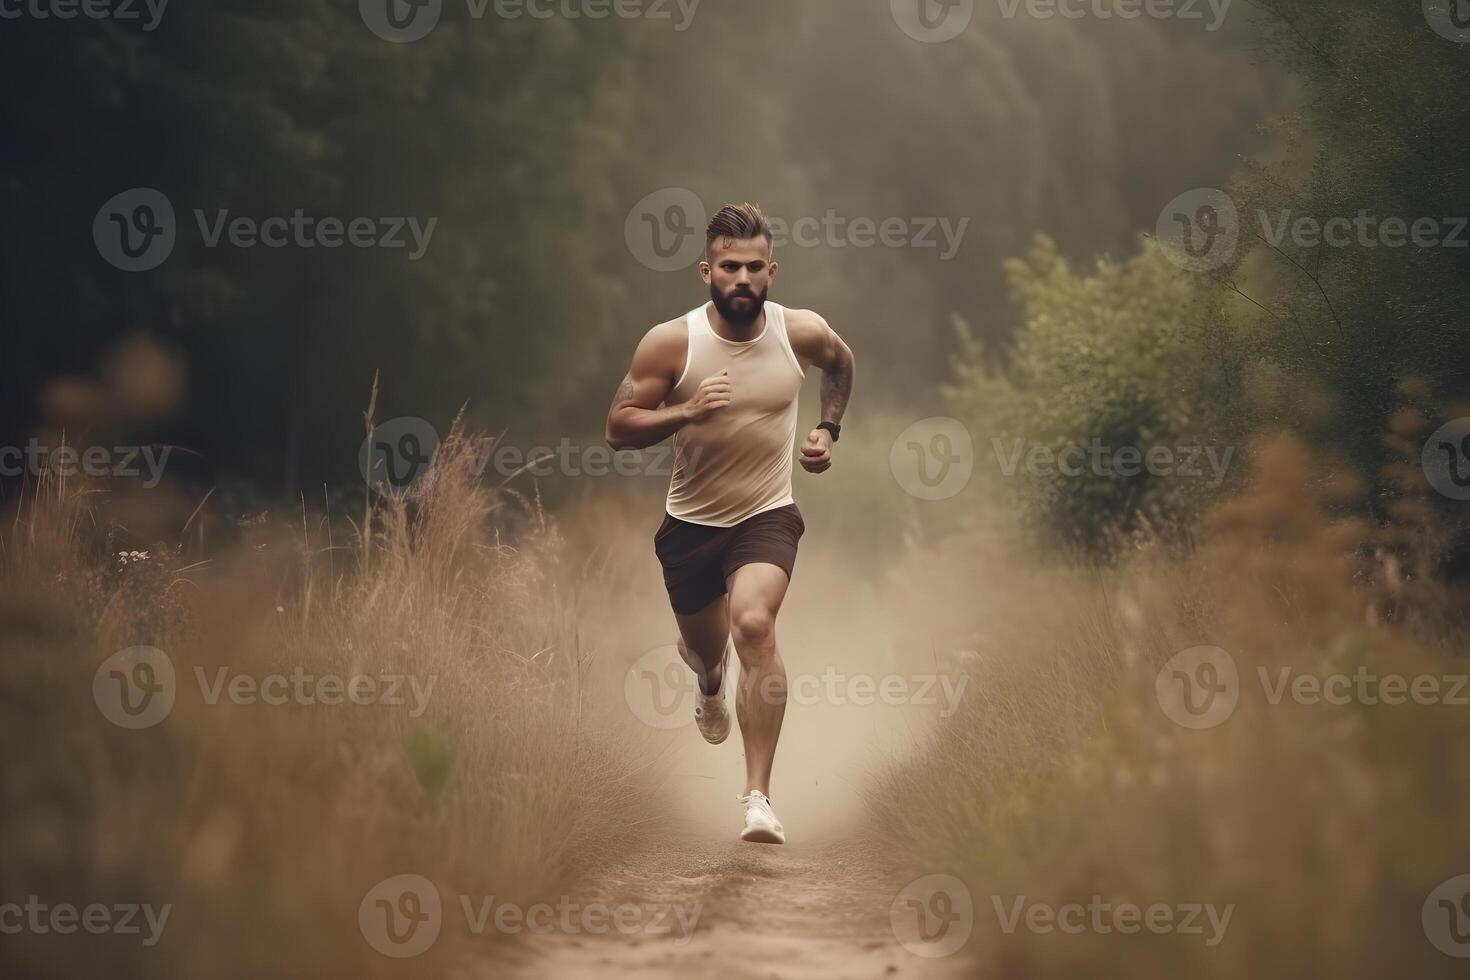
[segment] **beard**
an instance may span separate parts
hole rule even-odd
[[[747,326],[755,322],[761,314],[768,292],[768,288],[757,294],[749,290],[739,289],[727,295],[720,292],[716,286],[711,283],[710,290],[711,299],[720,315],[730,324],[738,326]],[[748,301],[737,307],[733,301],[738,297],[746,297]]]

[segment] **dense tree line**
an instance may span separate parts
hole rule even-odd
[[[727,199],[757,199],[782,218],[902,219],[911,241],[925,218],[966,224],[951,256],[941,247],[853,247],[845,240],[784,248],[779,301],[822,309],[868,356],[867,393],[904,404],[932,399],[954,345],[949,318],[959,312],[1002,349],[1017,319],[1000,268],[1042,229],[1073,257],[1126,249],[1174,190],[1220,181],[1261,141],[1254,128],[1288,97],[1281,74],[1249,64],[1242,21],[1217,32],[1150,20],[1113,24],[1000,17],[982,3],[965,34],[945,44],[922,44],[898,30],[886,3],[703,2],[692,20],[475,17],[473,6],[445,3],[438,27],[412,44],[383,41],[348,0],[200,0],[169,6],[154,30],[115,20],[7,20],[0,38],[0,76],[7,88],[0,155],[5,222],[0,284],[2,443],[14,445],[52,417],[43,395],[52,378],[92,373],[112,345],[142,334],[178,356],[186,371],[186,402],[134,438],[165,439],[202,453],[205,478],[246,475],[283,490],[351,477],[372,373],[383,370],[382,416],[420,414],[442,425],[465,403],[477,424],[524,435],[592,437],[633,342],[646,327],[692,306],[702,295],[692,270],[652,271],[630,254],[623,227],[634,202],[662,188],[688,187],[711,209]],[[105,202],[132,188],[157,188],[175,210],[176,240],[166,262],[145,272],[123,272],[100,255],[92,231]],[[326,220],[374,219],[379,241],[390,217],[436,221],[418,259],[406,226],[403,247],[237,246],[231,221],[292,221],[299,211],[323,235]]]

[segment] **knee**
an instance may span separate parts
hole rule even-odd
[[[769,648],[774,640],[775,617],[766,609],[755,607],[735,611],[732,616],[731,629],[738,648],[761,650]]]

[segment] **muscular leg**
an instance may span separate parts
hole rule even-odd
[[[686,615],[674,614],[687,653],[680,653],[699,679],[700,689],[706,695],[720,689],[723,679],[722,659],[729,639],[729,622],[727,597],[722,595],[697,613]]]
[[[730,613],[730,627],[741,666],[739,686],[736,695],[737,714],[745,749],[747,776],[746,794],[757,789],[768,796],[773,759],[783,720],[787,696],[787,678],[775,641],[775,620],[789,585],[788,575],[779,567],[768,563],[750,563],[738,567],[727,579]]]

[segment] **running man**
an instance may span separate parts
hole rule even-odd
[[[709,288],[710,302],[646,332],[607,415],[607,441],[614,450],[641,449],[673,436],[674,464],[664,520],[653,538],[679,632],[678,652],[699,680],[694,719],[709,743],[722,743],[731,728],[724,687],[731,638],[741,666],[735,704],[745,752],[744,841],[781,844],[786,838],[769,799],[771,769],[787,700],[787,676],[777,648],[775,621],[790,582],[804,521],[792,495],[792,466],[798,422],[798,395],[808,367],[821,368],[821,420],[801,444],[801,466],[810,474],[828,471],[854,380],[854,354],[819,314],[766,301],[777,272],[770,223],[757,205],[724,206],[709,223],[699,274]]]

